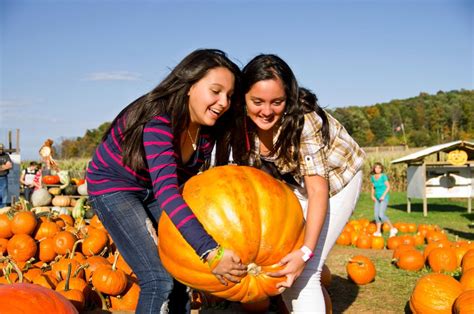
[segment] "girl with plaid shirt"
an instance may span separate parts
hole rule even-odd
[[[231,143],[234,161],[240,164],[249,164],[263,169],[287,183],[292,188],[299,199],[306,219],[306,226],[304,244],[301,248],[290,253],[281,260],[280,264],[285,266],[283,270],[269,274],[276,277],[286,276],[287,280],[279,284],[286,305],[293,313],[324,312],[325,306],[320,279],[322,268],[329,252],[352,213],[359,195],[362,178],[361,170],[365,154],[359,146],[339,122],[318,106],[316,96],[307,89],[299,88],[295,77],[289,66],[280,58],[274,55],[258,55],[243,68],[242,93],[240,116],[235,122],[235,128],[242,131],[234,133]]]

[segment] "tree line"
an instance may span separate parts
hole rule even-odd
[[[352,106],[326,110],[340,121],[361,146],[385,146],[406,145],[410,147],[417,147],[430,146],[457,140],[474,140],[474,90],[466,90],[462,89],[446,92],[440,91],[433,95],[421,92],[418,96],[401,100],[396,99],[386,103],[378,103],[374,105],[360,107]],[[63,139],[57,148],[60,158],[90,157],[99,143],[105,131],[109,126],[111,122],[105,122],[96,129],[86,131],[84,136],[71,139]]]

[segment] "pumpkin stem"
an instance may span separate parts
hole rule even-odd
[[[13,260],[9,260],[9,262],[8,263],[11,268],[10,267],[10,271],[11,273],[11,269],[15,270],[15,271],[18,275],[18,282],[21,283],[23,282],[23,274],[19,267],[18,266]],[[9,281],[10,281],[8,277],[7,279]],[[7,267],[8,269],[8,266]]]
[[[248,273],[253,276],[258,276],[261,272],[261,267],[254,263],[250,263],[247,267],[247,273]]]
[[[84,241],[84,239],[79,239],[81,240],[77,240],[74,244],[72,249],[72,253],[71,251],[70,254],[69,258],[72,259],[73,259],[74,255],[74,254],[79,243],[85,242]]]
[[[105,248],[97,255],[104,257],[104,256],[108,250],[108,246],[103,247]]]
[[[90,266],[88,265],[90,264],[81,264],[76,270],[73,275],[73,277],[77,277],[80,271]]]
[[[70,290],[69,286],[71,274],[72,266],[70,262],[68,265],[67,275],[66,276],[66,281],[64,289],[64,291],[68,291]]]
[[[366,264],[362,261],[359,261],[351,259],[347,262],[352,263],[357,263],[359,265],[364,265]]]
[[[116,270],[116,266],[120,252],[117,250],[114,254],[114,262],[112,266],[112,270],[114,271]]]

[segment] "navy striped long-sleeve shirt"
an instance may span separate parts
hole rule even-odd
[[[118,119],[106,139],[98,147],[88,167],[86,176],[89,195],[100,195],[120,191],[136,191],[152,188],[159,205],[167,214],[183,236],[199,256],[218,245],[214,240],[204,229],[184,200],[179,192],[179,186],[185,182],[199,171],[205,160],[210,159],[214,141],[209,135],[201,132],[198,141],[198,148],[188,163],[183,166],[173,147],[173,135],[171,122],[167,115],[160,115],[155,117],[144,126],[143,141],[148,168],[138,172],[134,171],[122,163],[123,130],[125,129],[125,117]]]

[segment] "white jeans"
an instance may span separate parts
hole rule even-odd
[[[314,252],[314,257],[308,261],[304,270],[294,283],[292,287],[284,291],[282,296],[286,306],[292,313],[325,313],[325,304],[320,281],[322,268],[329,253],[352,213],[359,197],[362,179],[362,171],[358,171],[349,184],[338,193],[329,199],[328,210],[324,224]],[[299,200],[304,212],[306,218],[307,206],[307,199],[300,189],[293,189]]]

